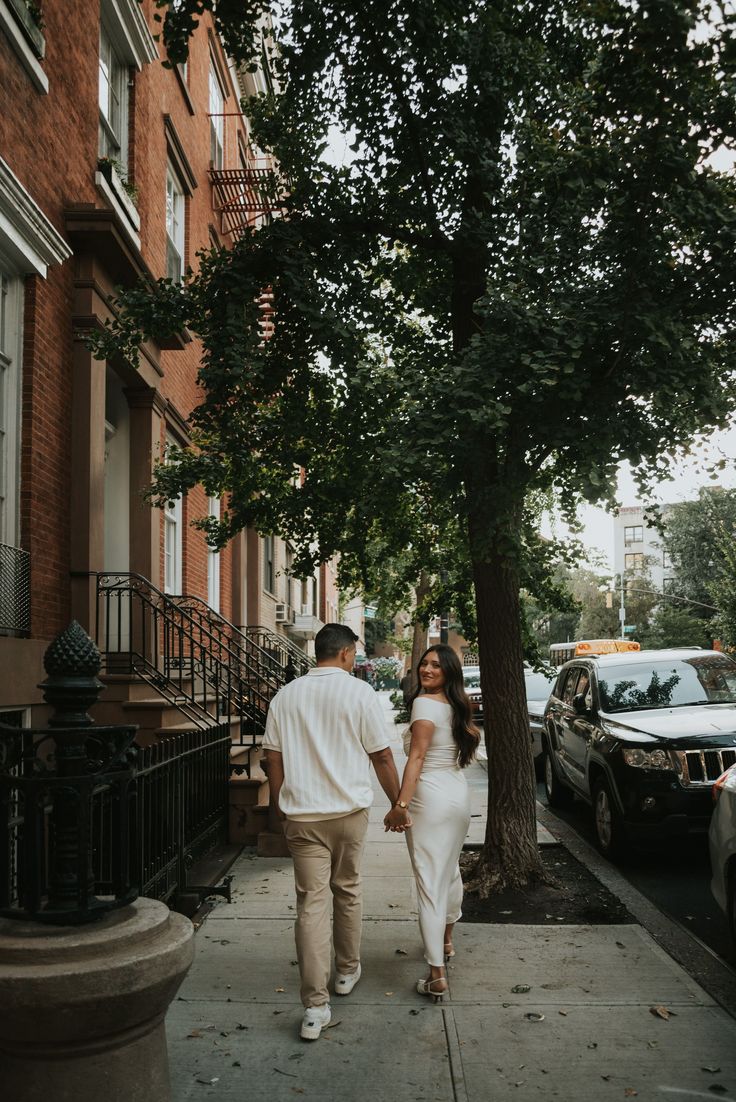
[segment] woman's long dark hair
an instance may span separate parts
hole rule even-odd
[[[447,644],[438,644],[430,647],[421,655],[416,672],[418,686],[409,703],[409,707],[422,693],[419,669],[426,656],[432,652],[436,652],[445,678],[443,690],[452,708],[452,732],[459,751],[458,760],[460,767],[464,768],[472,762],[480,742],[480,734],[472,719],[472,708],[465,689],[462,666],[456,652]]]

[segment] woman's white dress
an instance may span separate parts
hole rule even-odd
[[[417,887],[420,931],[424,943],[426,960],[431,965],[444,965],[444,931],[447,924],[456,922],[461,916],[463,889],[458,860],[470,823],[470,796],[465,776],[457,764],[458,748],[452,734],[452,706],[420,695],[413,703],[410,724],[404,734],[404,750],[408,756],[411,739],[411,725],[417,720],[428,720],[434,724],[434,732],[424,760],[422,771],[409,807],[413,825],[405,833]]]

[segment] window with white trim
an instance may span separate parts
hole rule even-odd
[[[0,257],[0,543],[17,546],[19,533],[18,528],[20,417],[20,358],[23,306],[23,284],[11,267]]]
[[[224,93],[217,72],[214,61],[210,58],[209,77],[209,105],[210,127],[210,158],[214,168],[221,169],[224,163]]]
[[[213,610],[220,613],[221,573],[221,557],[220,552],[208,546],[208,603]],[[219,520],[220,516],[220,501],[218,497],[208,497],[208,514]]]
[[[185,194],[178,177],[170,165],[167,170],[166,187],[166,221],[167,255],[167,277],[177,283],[182,279],[184,268],[185,230]]]
[[[182,593],[182,566],[183,550],[182,527],[182,498],[178,497],[174,502],[167,502],[164,511],[164,589],[166,593],[178,594]],[[167,452],[171,447],[176,447],[176,441],[171,437],[167,436]]]
[[[128,151],[128,124],[129,78],[128,65],[114,44],[105,23],[101,21],[100,28],[99,74],[98,86],[99,124],[98,155],[119,162],[123,176],[127,175]]]

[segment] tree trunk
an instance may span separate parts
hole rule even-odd
[[[410,675],[411,679],[410,689],[412,696],[418,687],[417,673],[418,663],[427,646],[428,636],[427,629],[418,618],[415,618],[413,626],[413,637],[411,657]],[[422,572],[416,590],[415,608],[420,606],[428,594],[430,587],[429,579],[425,572]]]
[[[534,770],[524,680],[518,571],[508,559],[492,548],[483,562],[475,562],[473,568],[478,627],[479,660],[484,709],[484,729],[488,760],[488,815],[485,841],[479,856],[471,888],[485,895],[506,887],[519,888],[543,879],[543,872],[537,844]]]

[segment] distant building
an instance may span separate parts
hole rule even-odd
[[[614,570],[617,575],[628,572],[648,572],[653,588],[660,591],[666,590],[672,582],[672,569],[668,554],[664,548],[661,534],[657,529],[647,523],[644,508],[638,505],[621,508],[614,520]],[[667,507],[662,509],[662,514],[666,521]]]

